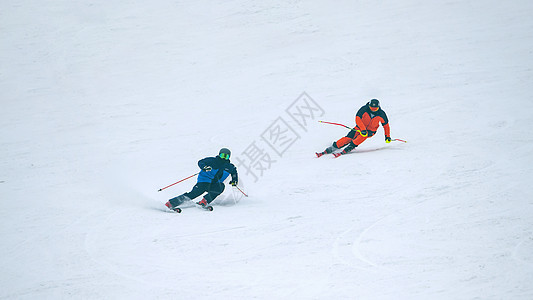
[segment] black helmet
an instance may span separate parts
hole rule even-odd
[[[228,159],[229,159],[231,155],[231,151],[230,150],[226,148],[221,148],[223,149],[220,149],[219,153],[219,157],[220,157],[227,160]]]
[[[371,101],[370,99],[369,106],[372,107],[380,107],[380,104],[378,99],[372,99]]]

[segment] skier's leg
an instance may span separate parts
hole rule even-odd
[[[350,132],[344,137],[343,137],[337,141],[336,140],[336,144],[337,148],[342,148],[347,145],[353,140],[357,137],[360,136],[359,132],[354,130],[350,130]]]
[[[352,142],[350,142],[342,152],[342,154],[345,154],[352,151],[354,148],[358,146],[359,145],[357,145]]]
[[[359,132],[354,130],[350,130],[350,131],[346,136],[341,138],[333,143],[330,147],[326,148],[323,152],[319,153],[316,153],[317,157],[319,157],[325,154],[327,154],[331,153],[336,150],[344,147],[350,143],[356,136],[359,136]]]
[[[333,144],[325,149],[323,152],[319,153],[316,154],[319,155],[320,153],[320,157],[322,155],[331,153],[337,149],[339,148],[336,146],[336,142],[333,142]]]
[[[354,139],[357,134],[358,136],[358,132],[354,130],[350,130],[346,136],[341,138],[335,142],[334,142],[332,146],[328,147],[325,151],[326,153],[330,153],[335,150],[338,149],[342,148],[348,144]]]
[[[199,182],[194,186],[190,192],[183,194],[185,196],[192,200],[196,198],[205,192],[209,190],[210,183],[208,182]]]
[[[352,140],[352,138],[348,137],[342,137],[342,138],[338,140],[333,144],[337,147],[335,148],[341,148],[345,146],[351,142]]]
[[[359,136],[359,130],[358,132],[359,128],[357,127],[353,128],[356,130],[350,130],[350,132],[345,136],[352,139],[354,139],[358,134]]]
[[[364,137],[360,135],[357,136],[357,137],[353,139],[352,143],[356,146],[358,146],[365,141],[368,137]]]
[[[186,201],[190,201],[190,199],[184,194],[183,194],[176,197],[169,199],[168,203],[171,205],[166,205],[170,208],[176,207],[182,204]]]
[[[186,196],[186,193],[170,199],[169,199],[165,205],[170,209],[173,210],[175,210],[175,208],[187,201],[188,201],[192,200]]]
[[[168,208],[173,210],[178,206],[197,197],[208,190],[209,184],[210,183],[200,182],[202,183],[198,183],[192,188],[191,192],[185,193],[171,199],[165,204]]]
[[[360,135],[356,135],[358,136],[350,142],[349,142],[348,146],[346,146],[342,152],[342,154],[345,154],[352,151],[354,149],[367,139],[369,137],[364,137]]]
[[[215,200],[216,197],[223,193],[225,187],[223,183],[212,183],[210,187],[207,195],[204,196],[204,198],[207,202],[208,204]]]

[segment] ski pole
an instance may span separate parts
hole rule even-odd
[[[338,123],[329,122],[323,121],[319,121],[317,122],[328,124],[336,125],[344,127],[355,131],[360,132],[360,130],[356,130],[355,128],[352,128],[348,126]],[[390,141],[397,141],[401,142],[406,143],[407,141],[400,139],[394,139]]]
[[[165,187],[159,189],[158,192],[162,191],[163,190],[179,183],[195,176],[199,174],[200,172],[197,173],[192,175],[176,182]]]
[[[248,195],[241,190],[237,185],[234,186],[246,197],[248,197]]]
[[[397,141],[405,143],[407,143],[407,141],[400,139],[394,139],[391,141]]]
[[[237,198],[236,193],[234,187],[232,190],[232,193],[234,201],[234,205],[238,204],[237,203]]]
[[[342,124],[330,122],[324,121],[319,121],[317,122],[328,124],[341,126],[355,131],[358,132],[359,132],[361,131],[356,129]]]

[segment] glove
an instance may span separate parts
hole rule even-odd
[[[391,142],[391,138],[389,136],[385,136],[385,141],[386,143],[390,143]]]
[[[237,186],[238,182],[237,180],[232,180],[228,183],[233,186]]]
[[[361,130],[360,133],[361,136],[366,137],[368,136],[368,131],[366,130]]]
[[[211,166],[207,166],[207,165],[202,168],[202,169],[207,172],[211,171],[212,169],[212,167]]]

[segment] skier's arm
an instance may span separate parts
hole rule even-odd
[[[366,126],[364,124],[362,120],[362,117],[365,112],[365,107],[367,106],[362,106],[358,111],[356,115],[355,120],[357,126],[361,131],[366,130]]]
[[[388,123],[386,124],[383,125],[383,126],[385,134],[385,137],[389,137],[390,139],[390,127]]]
[[[385,112],[383,110],[383,117],[382,115],[383,120],[382,127],[383,125],[385,136],[386,138],[390,138],[390,130],[389,121],[387,116]]]
[[[238,184],[238,175],[236,167],[232,164],[231,163],[230,172],[232,179],[229,184],[236,185]]]
[[[212,158],[208,157],[203,159],[202,159],[198,161],[198,165],[200,169],[205,170],[207,169],[205,168],[210,168],[211,166],[211,164]]]

